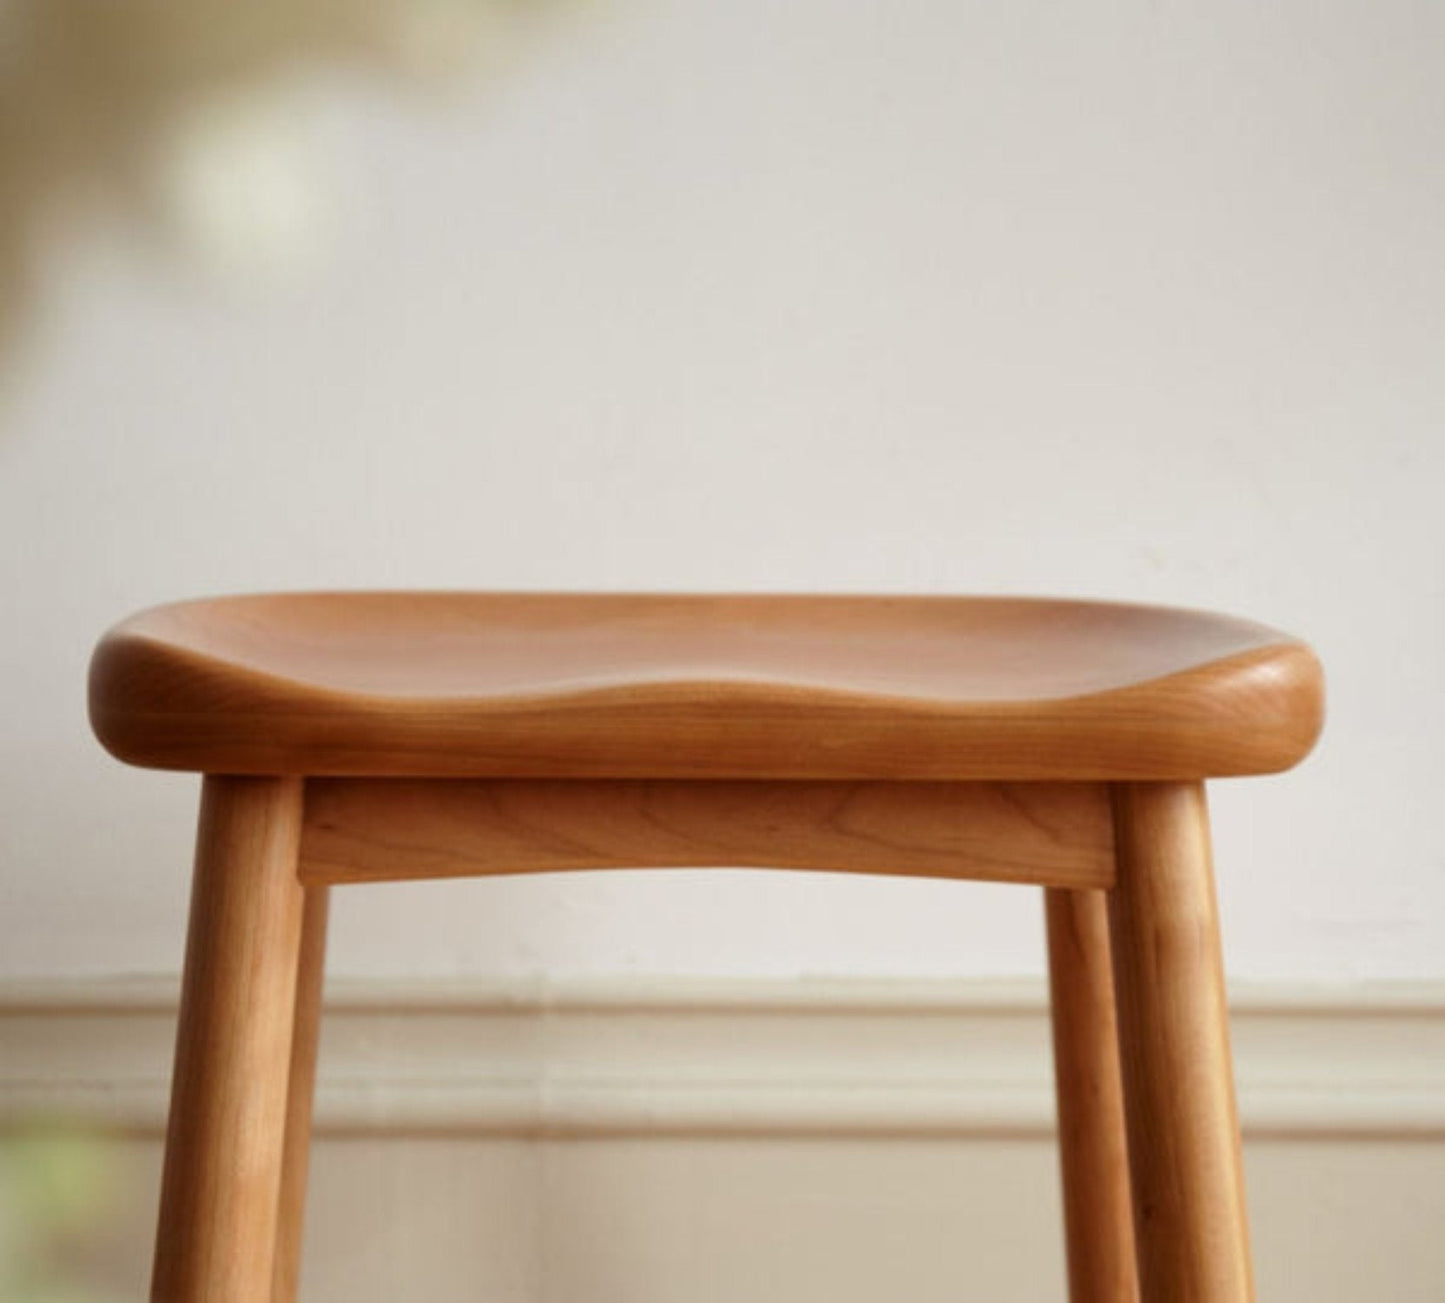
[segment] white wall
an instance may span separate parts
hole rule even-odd
[[[1048,1140],[1011,1137],[843,1138],[820,1148],[814,1138],[533,1143],[466,1135],[381,1137],[325,1135],[315,1144],[302,1292],[307,1299],[369,1303],[419,1297],[438,1303],[486,1298],[490,1303],[728,1303],[739,1298],[774,1303],[816,1297],[847,1303],[902,1296],[920,1303],[982,1297],[1020,1303],[1055,1303],[1066,1294],[1055,1155]],[[1442,1147],[1407,1149],[1391,1142],[1348,1140],[1326,1145],[1291,1140],[1260,1145],[1248,1155],[1258,1295],[1280,1303],[1438,1303],[1445,1265],[1439,1233]],[[160,1168],[158,1141],[111,1140],[96,1156],[117,1195],[105,1208],[104,1243],[81,1264],[112,1298],[145,1298]]]
[[[567,982],[384,979],[334,983],[323,1030],[302,1298],[313,1300],[484,1300],[489,1303],[674,1303],[978,1299],[1058,1303],[1066,1291],[1043,983],[589,979]],[[1394,989],[1290,999],[1248,996],[1234,1006],[1233,1034],[1259,1296],[1277,1303],[1441,1303],[1445,1289],[1445,999]],[[5,1118],[61,1113],[94,1140],[87,1148],[31,1135],[28,1154],[62,1160],[89,1224],[54,1264],[76,1300],[144,1297],[176,1014],[174,980],[0,983],[0,1190],[27,1148],[6,1149]],[[25,1203],[8,1200],[10,1243]]]
[[[1311,637],[1331,674],[1331,719],[1319,753],[1295,776],[1216,787],[1217,840],[1231,971],[1251,979],[1445,978],[1445,846],[1436,809],[1445,778],[1445,528],[1445,166],[1445,10],[1427,0],[963,5],[944,0],[611,0],[577,16],[505,85],[457,105],[418,108],[347,90],[336,135],[361,180],[331,261],[303,286],[228,299],[140,261],[92,257],[54,287],[57,309],[12,388],[0,438],[0,975],[176,970],[180,963],[194,780],[121,770],[89,740],[83,705],[87,652],[104,626],[139,605],[205,592],[315,586],[449,586],[1050,592],[1213,606],[1259,617]],[[1042,967],[1036,899],[1005,888],[722,874],[503,881],[340,893],[332,965],[341,973],[1031,973]]]

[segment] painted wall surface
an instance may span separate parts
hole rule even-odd
[[[665,1303],[679,1298],[724,1303],[743,1297],[769,1303],[819,1296],[845,1303],[903,1296],[926,1303],[977,1297],[1052,1303],[1065,1292],[1055,1154],[1048,1140],[1008,1137],[847,1140],[607,1140],[578,1144],[457,1136],[362,1136],[320,1138],[314,1150],[302,1288],[310,1297],[370,1303],[412,1297],[451,1302],[482,1297],[502,1303]],[[1437,1227],[1443,1146],[1347,1141],[1262,1143],[1247,1154],[1258,1289],[1278,1303],[1356,1303],[1361,1298],[1437,1303],[1445,1264]],[[151,1216],[160,1173],[159,1143],[128,1139],[111,1141],[98,1156],[130,1196],[108,1211],[105,1241],[91,1256],[105,1287],[143,1298],[149,1271]]]
[[[1088,595],[1222,608],[1300,631],[1317,645],[1331,677],[1330,721],[1318,754],[1297,774],[1214,789],[1228,960],[1239,978],[1445,979],[1445,690],[1445,8],[1423,0],[1184,4],[609,0],[560,23],[515,72],[484,91],[421,104],[348,81],[327,102],[332,161],[355,181],[320,266],[281,288],[205,285],[167,264],[98,247],[68,263],[8,380],[0,442],[0,976],[179,968],[196,781],[121,769],[92,744],[84,717],[84,670],[94,637],[131,608],[205,592],[336,586],[1004,592]],[[332,968],[341,973],[1021,974],[1042,969],[1039,900],[1017,889],[733,873],[555,878],[348,890],[335,903]]]

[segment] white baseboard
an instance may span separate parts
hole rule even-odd
[[[649,980],[551,983],[334,982],[328,992],[316,1118],[321,1132],[431,1132],[560,1136],[655,1134],[1046,1134],[1054,1124],[1047,1013],[1041,984],[984,982]],[[1233,1031],[1243,1125],[1249,1135],[1445,1137],[1445,988],[1364,987],[1319,989],[1255,987],[1234,1000]],[[0,1123],[46,1115],[152,1133],[164,1124],[177,987],[172,979],[0,983]]]

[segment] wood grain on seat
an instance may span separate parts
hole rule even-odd
[[[450,777],[1108,780],[1182,779],[1283,770],[1303,758],[1318,735],[1323,709],[1322,671],[1306,644],[1255,623],[1197,612],[1112,604],[996,598],[491,594],[479,593],[333,593],[218,598],[156,608],[122,623],[102,640],[91,664],[90,713],[98,738],[119,758],[145,766],[222,773]]]

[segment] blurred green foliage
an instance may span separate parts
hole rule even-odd
[[[0,1299],[7,1303],[121,1303],[123,1297],[106,1278],[114,1269],[107,1249],[109,1234],[126,1193],[112,1148],[98,1134],[54,1124],[33,1124],[0,1134]]]
[[[434,80],[494,64],[532,12],[551,6],[544,0],[190,0],[0,0],[0,350],[10,341],[25,310],[35,302],[39,268],[81,225],[76,218],[96,211],[141,218],[166,205],[165,180],[177,134],[213,115],[216,103],[263,95],[282,82],[321,81],[338,72],[378,73],[408,82]]]

